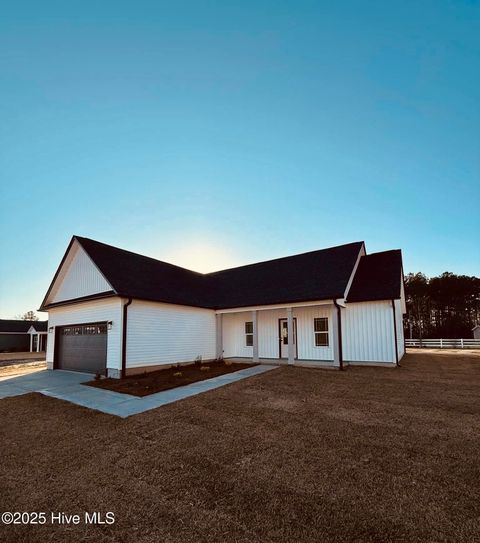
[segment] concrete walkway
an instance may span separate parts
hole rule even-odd
[[[173,389],[160,392],[144,397],[140,397],[96,388],[80,384],[92,380],[92,375],[88,374],[58,370],[54,371],[44,370],[26,375],[9,378],[0,381],[0,398],[16,396],[32,392],[37,392],[55,398],[61,399],[79,405],[124,418],[150,410],[183,399],[256,375],[276,369],[276,366],[268,365],[259,365],[231,373]]]

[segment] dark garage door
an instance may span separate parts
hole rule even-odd
[[[107,323],[90,323],[80,325],[59,327],[57,334],[58,348],[56,359],[58,369],[72,370],[90,373],[99,373],[104,375],[106,371],[107,335]]]

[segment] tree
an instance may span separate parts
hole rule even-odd
[[[22,316],[21,314],[16,316],[16,319],[20,320],[31,321],[37,321],[39,320],[37,315],[36,315],[35,311],[28,311],[26,314],[25,312]]]
[[[408,316],[405,325],[406,337],[409,337],[409,329],[411,325],[414,337],[421,338],[466,338],[471,337],[471,330],[476,323],[480,321],[480,278],[471,276],[457,275],[450,272],[445,272],[439,276],[428,278],[422,273],[408,274],[405,279],[405,290]]]

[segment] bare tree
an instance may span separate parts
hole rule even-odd
[[[15,318],[19,320],[32,321],[37,321],[39,320],[37,315],[36,315],[35,311],[28,311],[27,313],[16,315],[16,317]]]

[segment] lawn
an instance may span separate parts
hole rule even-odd
[[[344,542],[349,541],[470,542],[480,541],[480,358],[472,353],[450,354],[409,353],[398,369],[352,367],[344,372],[285,367],[123,420],[36,394],[0,400],[0,509],[7,511],[115,512],[114,526],[0,526],[0,541],[172,542]]]

